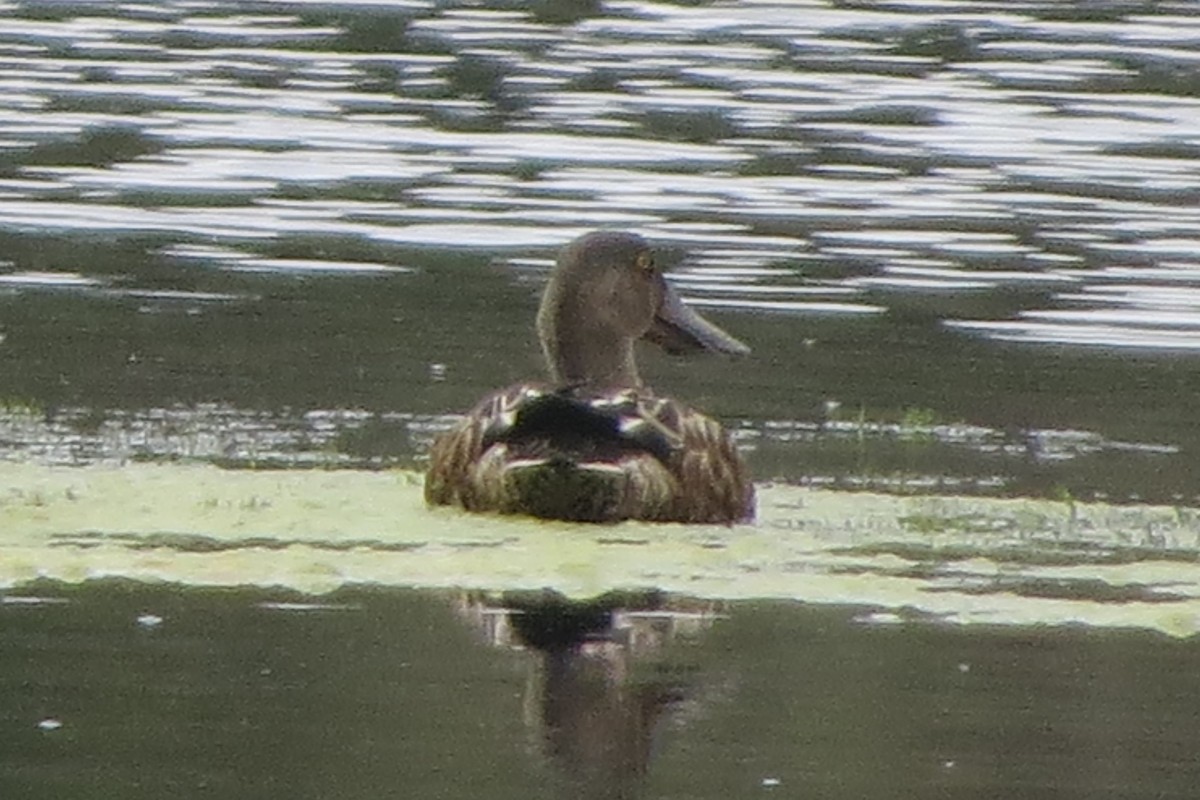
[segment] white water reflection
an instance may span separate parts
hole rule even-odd
[[[256,468],[386,469],[419,466],[432,438],[458,421],[456,415],[377,412],[353,409],[261,410],[214,404],[108,412],[84,408],[60,408],[49,411],[7,402],[0,404],[0,461],[47,466],[123,466],[132,463],[203,463]],[[732,430],[741,449],[758,455],[776,448],[808,452],[805,476],[792,481],[813,487],[884,491],[904,494],[932,492],[975,495],[1004,495],[1022,487],[1026,472],[1052,465],[1085,470],[1088,463],[1103,459],[1116,471],[1164,467],[1181,449],[1171,444],[1111,440],[1091,431],[1047,429],[1013,433],[977,425],[927,422],[917,418],[894,423],[832,418],[819,422],[785,419],[745,421]],[[144,314],[181,307],[198,314],[204,304],[250,302],[259,298],[178,292],[138,295]],[[866,306],[797,303],[793,312],[846,314],[879,313]],[[1116,497],[1095,486],[1080,499],[1137,500],[1138,487],[1127,479]],[[874,455],[856,471],[846,472],[845,454],[869,451]],[[1194,487],[1170,495],[1173,502],[1195,502]],[[444,365],[430,364],[428,381],[445,380]],[[830,461],[819,460],[817,453],[831,454]],[[896,461],[893,469],[882,468],[891,459]]]
[[[282,259],[258,250],[262,243],[312,235],[422,248],[510,251],[552,247],[593,226],[631,227],[687,254],[681,279],[699,304],[747,312],[877,314],[920,294],[931,300],[962,294],[1004,298],[1013,288],[1058,290],[1028,297],[1031,306],[997,312],[983,306],[945,311],[946,329],[997,340],[1166,351],[1197,350],[1194,291],[1200,291],[1199,103],[1188,77],[1196,65],[1200,20],[1187,4],[1161,4],[1101,20],[1028,2],[988,7],[956,2],[893,3],[879,8],[839,7],[823,2],[682,6],[651,2],[608,2],[591,15],[556,23],[524,9],[459,4],[348,2],[165,3],[73,6],[35,0],[0,5],[0,151],[8,166],[0,181],[0,230],[42,233],[155,234],[178,238],[162,250],[196,260],[211,251],[217,268],[281,271],[385,270],[395,265],[341,257]],[[67,271],[58,282],[85,287],[91,278]],[[18,273],[4,283],[50,284]],[[369,34],[391,24],[396,30],[377,42]]]
[[[951,327],[1005,341],[1039,344],[1068,345],[1082,347],[1134,349],[1165,352],[1182,351],[1200,351],[1200,331],[1176,330],[1165,330],[1159,324],[1151,327],[1128,324],[1104,324],[1092,315],[1078,315],[1071,320],[1055,322],[1023,321],[974,322],[968,321],[952,321],[945,323]],[[1190,317],[1184,327],[1194,328],[1197,322]],[[1033,321],[1041,315],[1030,314],[1024,315]]]
[[[45,289],[75,289],[100,286],[102,281],[75,273],[49,272],[13,272],[5,274],[0,274],[0,286]]]

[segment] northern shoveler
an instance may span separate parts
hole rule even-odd
[[[726,524],[754,519],[754,488],[745,464],[722,425],[674,400],[654,394],[641,384],[634,358],[634,341],[645,338],[672,353],[711,351],[744,356],[750,349],[687,307],[661,273],[645,240],[632,232],[600,231],[581,235],[562,250],[541,301],[536,326],[553,383],[520,384],[485,397],[457,426],[437,438],[431,450],[424,495],[429,505],[459,505],[470,511],[510,513],[576,521],[607,522],[629,519]]]

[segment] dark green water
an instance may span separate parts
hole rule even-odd
[[[46,586],[41,594],[67,603],[0,606],[0,681],[6,701],[0,716],[0,791],[21,798],[176,797],[278,798],[459,797],[874,797],[1191,798],[1200,775],[1192,750],[1200,725],[1193,702],[1196,643],[1149,634],[1097,630],[1053,631],[866,624],[863,612],[776,604],[735,604],[700,629],[669,636],[626,661],[596,649],[572,656],[488,645],[452,607],[454,599],[400,591],[345,590],[308,609],[272,604],[303,599],[258,591],[202,591],[94,585],[81,590]],[[152,627],[137,621],[151,612],[163,620]]]
[[[646,351],[643,373],[652,385],[710,411],[734,427],[760,480],[910,493],[1019,495],[1084,500],[1197,505],[1200,324],[1200,75],[1195,68],[1200,21],[1191,2],[840,3],[498,2],[14,2],[0,3],[0,459],[23,464],[196,460],[232,466],[368,468],[420,465],[432,435],[489,389],[541,374],[531,321],[555,249],[580,232],[603,227],[638,229],[657,245],[687,298],[755,349],[748,360],[681,362]],[[1184,798],[1196,796],[1195,642],[1128,630],[883,624],[858,609],[749,604],[635,656],[603,642],[555,656],[482,644],[447,596],[347,589],[308,611],[260,605],[286,599],[263,591],[84,584],[5,587],[69,602],[0,604],[0,796],[20,798],[640,797]],[[1071,572],[1095,604],[1153,600],[1191,554],[1156,553],[1152,528],[1128,536],[1151,543],[1128,557],[1154,575],[1150,589]],[[1054,596],[1064,588],[1052,574],[1033,588]]]
[[[543,3],[527,10],[492,4],[130,3],[118,7],[25,0],[0,7],[0,276],[0,404],[44,415],[45,430],[0,421],[5,457],[67,462],[181,456],[237,463],[364,465],[419,463],[433,431],[495,386],[541,374],[530,325],[541,280],[558,245],[598,226],[640,229],[658,245],[685,293],[755,349],[752,360],[678,363],[647,353],[647,380],[738,425],[758,475],[815,485],[1195,503],[1200,430],[1194,422],[1198,300],[1194,47],[1196,22],[1187,4],[920,5]]]
[[[514,658],[476,646],[446,607],[407,594],[349,597],[345,608],[294,613],[261,607],[270,596],[241,591],[211,593],[99,588],[71,592],[69,605],[28,608],[4,607],[2,674],[6,701],[0,779],[6,797],[46,797],[366,797],[401,793],[423,796],[480,796],[494,787],[504,796],[539,793],[536,762],[528,757],[520,716],[521,672]],[[158,629],[138,625],[137,617],[152,610],[165,619]],[[47,719],[62,721],[58,730],[42,730],[36,724]]]

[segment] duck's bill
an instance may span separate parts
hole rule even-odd
[[[709,322],[687,306],[671,286],[666,284],[663,300],[652,326],[643,338],[658,345],[670,354],[683,354],[706,351],[740,356],[750,354],[750,348],[715,325]]]

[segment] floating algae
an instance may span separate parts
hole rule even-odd
[[[73,468],[0,464],[0,585],[14,589],[41,578],[69,582],[111,577],[206,586],[282,586],[317,594],[354,584],[506,590],[551,588],[573,597],[589,597],[614,588],[653,587],[678,594],[721,599],[776,598],[870,606],[918,618],[960,623],[1078,624],[1148,628],[1189,636],[1200,626],[1200,515],[1183,508],[931,496],[905,497],[762,485],[758,523],[744,526],[645,525],[592,526],[468,514],[423,506],[419,477],[412,473],[341,470],[228,470],[202,464],[143,464]]]

